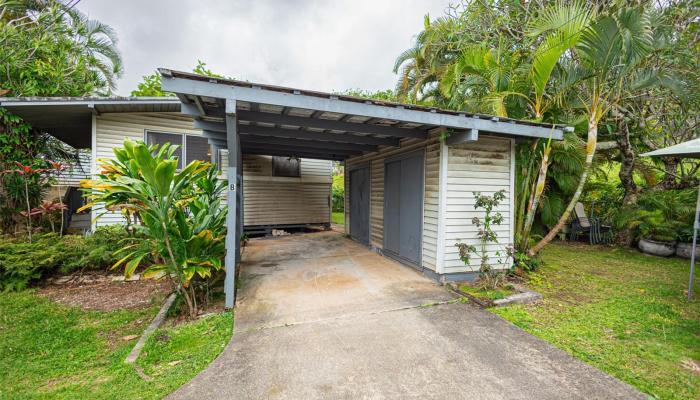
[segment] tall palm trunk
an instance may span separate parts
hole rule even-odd
[[[582,174],[578,185],[571,199],[564,212],[559,219],[556,225],[534,246],[529,251],[529,255],[535,255],[557,235],[568,221],[569,217],[581,195],[593,162],[597,141],[597,129],[598,121],[596,108],[592,108],[590,113],[588,125],[588,135],[586,151],[586,159]]]
[[[527,199],[530,198],[531,176],[535,159],[534,154],[540,139],[536,139],[531,142],[528,160],[527,167],[523,167],[519,202],[516,215],[516,228],[515,228],[517,243],[522,243],[528,239],[523,236],[523,229],[525,221]]]
[[[530,233],[539,204],[544,189],[549,163],[549,157],[551,150],[551,140],[544,148],[537,180],[535,188],[532,192],[532,196],[528,205],[527,215],[524,223],[521,240],[522,239],[521,245],[523,249],[526,248],[529,240]]]

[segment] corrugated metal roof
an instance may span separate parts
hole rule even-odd
[[[497,119],[500,121],[516,123],[520,125],[533,126],[552,128],[553,124],[540,123],[513,119],[482,114],[476,114],[419,105],[378,100],[352,96],[294,88],[236,80],[232,79],[216,78],[180,71],[159,68],[159,71],[162,75],[182,78],[199,81],[249,88],[255,88],[291,94],[298,94],[329,99],[335,99],[359,103],[370,104],[412,110],[450,115],[481,118],[482,119]],[[565,129],[564,125],[556,125],[559,129]]]
[[[5,107],[21,117],[33,126],[49,133],[76,148],[88,148],[91,144],[91,117],[95,113],[156,112],[180,112],[181,102],[175,97],[0,97],[0,107]]]

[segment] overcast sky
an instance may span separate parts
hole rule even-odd
[[[128,95],[144,75],[159,67],[190,71],[200,58],[215,72],[248,81],[324,91],[337,91],[353,88],[373,90],[393,88],[397,77],[391,70],[396,56],[411,45],[413,38],[422,28],[425,13],[437,18],[444,11],[450,0],[229,0],[82,0],[76,7],[88,15],[112,26],[118,33],[125,71],[118,83],[117,94]]]

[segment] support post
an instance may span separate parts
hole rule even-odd
[[[228,160],[227,176],[228,180],[227,197],[227,206],[228,210],[226,222],[227,228],[227,233],[225,241],[226,252],[225,261],[226,274],[224,283],[225,295],[225,307],[229,309],[233,307],[235,303],[235,287],[236,263],[239,258],[240,247],[238,215],[237,211],[238,195],[238,163],[239,141],[237,129],[237,123],[235,103],[235,99],[227,99],[226,117]]]
[[[238,168],[238,172],[236,176],[237,190],[237,207],[236,212],[238,227],[238,237],[242,236],[243,232],[243,199],[242,158],[242,153],[240,147],[241,146],[237,146],[237,152],[236,156]],[[236,262],[239,263],[241,259],[240,239],[239,242],[239,248],[236,254]],[[237,129],[238,132],[238,126]]]
[[[695,265],[697,254],[696,255],[697,237],[698,230],[700,227],[699,219],[700,217],[700,184],[698,190],[698,195],[696,205],[696,209],[693,227],[693,238],[691,254],[691,260],[689,282],[688,287],[687,300],[690,301],[692,300],[692,294],[694,279]]]

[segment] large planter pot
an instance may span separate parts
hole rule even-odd
[[[690,259],[691,257],[692,247],[692,243],[678,243],[676,249],[676,256],[683,258]],[[696,245],[696,257],[700,257],[700,245]]]
[[[676,246],[675,242],[666,242],[656,241],[649,239],[640,239],[638,244],[638,248],[644,253],[652,255],[667,257],[675,254]]]

